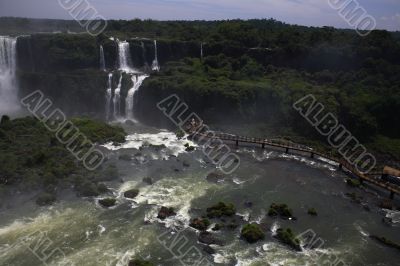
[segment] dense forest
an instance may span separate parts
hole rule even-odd
[[[52,97],[60,93],[55,91],[54,83],[69,84],[71,93],[80,91],[80,96],[89,98],[93,90],[106,82],[106,74],[96,73],[95,86],[85,85],[87,92],[82,93],[76,80],[98,67],[98,47],[101,43],[105,48],[106,60],[110,69],[116,60],[116,47],[109,38],[116,37],[130,41],[133,61],[145,60],[138,51],[140,47],[135,38],[157,39],[159,43],[159,55],[162,66],[160,73],[152,73],[140,90],[139,117],[158,124],[162,118],[155,107],[155,103],[173,92],[182,96],[192,109],[200,113],[205,120],[215,124],[239,122],[247,122],[265,130],[265,134],[273,128],[269,134],[305,137],[309,140],[323,140],[292,107],[293,103],[311,92],[361,141],[373,150],[400,159],[400,127],[399,123],[400,103],[400,33],[377,30],[362,38],[353,31],[337,29],[330,27],[308,27],[286,24],[272,19],[256,20],[204,21],[155,21],[151,20],[109,21],[106,31],[96,37],[83,34],[64,34],[70,32],[82,32],[77,23],[72,21],[18,19],[10,18],[0,18],[0,34],[10,34],[14,35],[56,31],[61,33],[35,35],[31,36],[31,48],[43,52],[36,55],[40,59],[36,66],[30,67],[29,60],[19,65],[22,88],[34,83],[41,88],[52,87]],[[41,82],[48,72],[56,72],[49,77],[57,76],[52,84],[43,85]],[[153,54],[152,41],[145,44],[149,54]],[[96,92],[97,103],[101,96],[100,92]],[[201,45],[204,57],[200,58]],[[84,83],[92,83],[86,77]],[[20,60],[26,60],[28,53]],[[70,78],[74,82],[64,82]]]

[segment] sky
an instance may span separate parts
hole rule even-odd
[[[266,18],[273,18],[287,23],[310,26],[332,26],[340,28],[352,28],[340,15],[338,11],[332,8],[329,3],[340,1],[351,1],[364,8],[367,14],[372,16],[377,21],[377,29],[400,30],[400,0],[0,0],[0,16],[8,16],[38,18],[67,19],[72,19],[68,10],[63,9],[59,2],[68,3],[82,1],[87,1],[94,7],[99,14],[107,19],[135,19],[133,18],[164,20],[206,20]]]

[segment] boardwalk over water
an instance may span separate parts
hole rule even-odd
[[[395,194],[400,195],[400,187],[394,184],[385,181],[381,179],[373,176],[382,176],[382,171],[378,172],[374,172],[370,174],[362,173],[355,168],[354,166],[343,159],[336,158],[330,155],[315,151],[309,148],[296,144],[288,142],[282,143],[282,141],[277,141],[265,139],[247,137],[221,133],[207,134],[198,133],[197,136],[207,137],[205,138],[220,140],[226,142],[233,142],[237,147],[241,143],[246,143],[250,144],[259,145],[263,150],[267,147],[282,148],[286,153],[290,153],[290,151],[294,151],[301,152],[308,154],[311,158],[315,159],[322,158],[336,163],[341,170],[350,172],[354,177],[358,178],[361,183],[366,182],[372,184],[390,192],[390,198],[393,199]]]

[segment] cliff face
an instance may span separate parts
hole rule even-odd
[[[102,35],[96,38],[83,34],[37,34],[29,36],[18,37],[17,52],[19,93],[21,98],[38,89],[53,100],[55,104],[69,115],[87,115],[92,117],[105,118],[105,97],[108,79],[108,74],[100,69],[100,45],[103,45],[106,68],[108,72],[118,69],[118,44]],[[200,44],[193,42],[165,41],[160,39],[157,43],[158,61],[160,65],[172,60],[178,60],[183,58],[200,56]],[[149,72],[155,56],[155,48],[154,41],[149,39],[133,39],[128,41],[130,45],[131,60],[134,68]],[[121,90],[121,111],[125,110],[125,99],[127,92],[132,86],[131,78],[124,74]],[[112,80],[114,90],[117,86],[120,73],[115,73]]]

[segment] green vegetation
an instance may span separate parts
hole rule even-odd
[[[309,209],[308,210],[308,214],[312,216],[317,216],[318,214],[315,208],[311,208]]]
[[[288,219],[293,217],[293,214],[291,209],[285,204],[278,204],[272,203],[269,209],[268,214],[270,216],[280,216],[285,219]]]
[[[224,216],[233,216],[236,212],[235,206],[233,204],[229,203],[219,202],[219,203],[211,207],[207,208],[206,213],[207,211],[207,217],[210,218],[220,218]]]
[[[116,199],[112,198],[104,198],[106,199],[101,199],[98,201],[101,206],[102,204],[102,206],[107,208],[115,206],[116,203]]]
[[[264,233],[261,229],[259,225],[255,224],[248,224],[244,226],[241,232],[241,236],[248,242],[250,243],[254,243],[265,238],[265,234]]]
[[[24,189],[36,189],[43,188],[47,191],[54,191],[54,187],[66,183],[74,186],[79,195],[86,196],[96,196],[107,191],[106,187],[100,183],[97,177],[107,173],[107,167],[104,173],[100,166],[98,171],[88,171],[57,139],[54,134],[47,130],[43,124],[38,120],[32,117],[20,118],[11,121],[7,117],[3,116],[0,126],[0,188],[7,188],[7,186],[14,185],[20,186]],[[124,141],[124,133],[120,128],[112,127],[100,122],[90,121],[86,119],[73,119],[73,121],[80,131],[88,135],[85,135],[94,142],[103,143],[109,141]],[[49,195],[42,195],[38,200],[39,204],[53,201]],[[97,130],[104,130],[100,135]]]
[[[195,218],[190,222],[190,226],[201,231],[205,231],[210,225],[211,224],[209,220],[205,218]]]
[[[293,232],[290,228],[285,229],[279,228],[277,231],[277,233],[276,238],[280,240],[283,243],[298,251],[301,251],[300,240],[297,238],[295,236]]]

